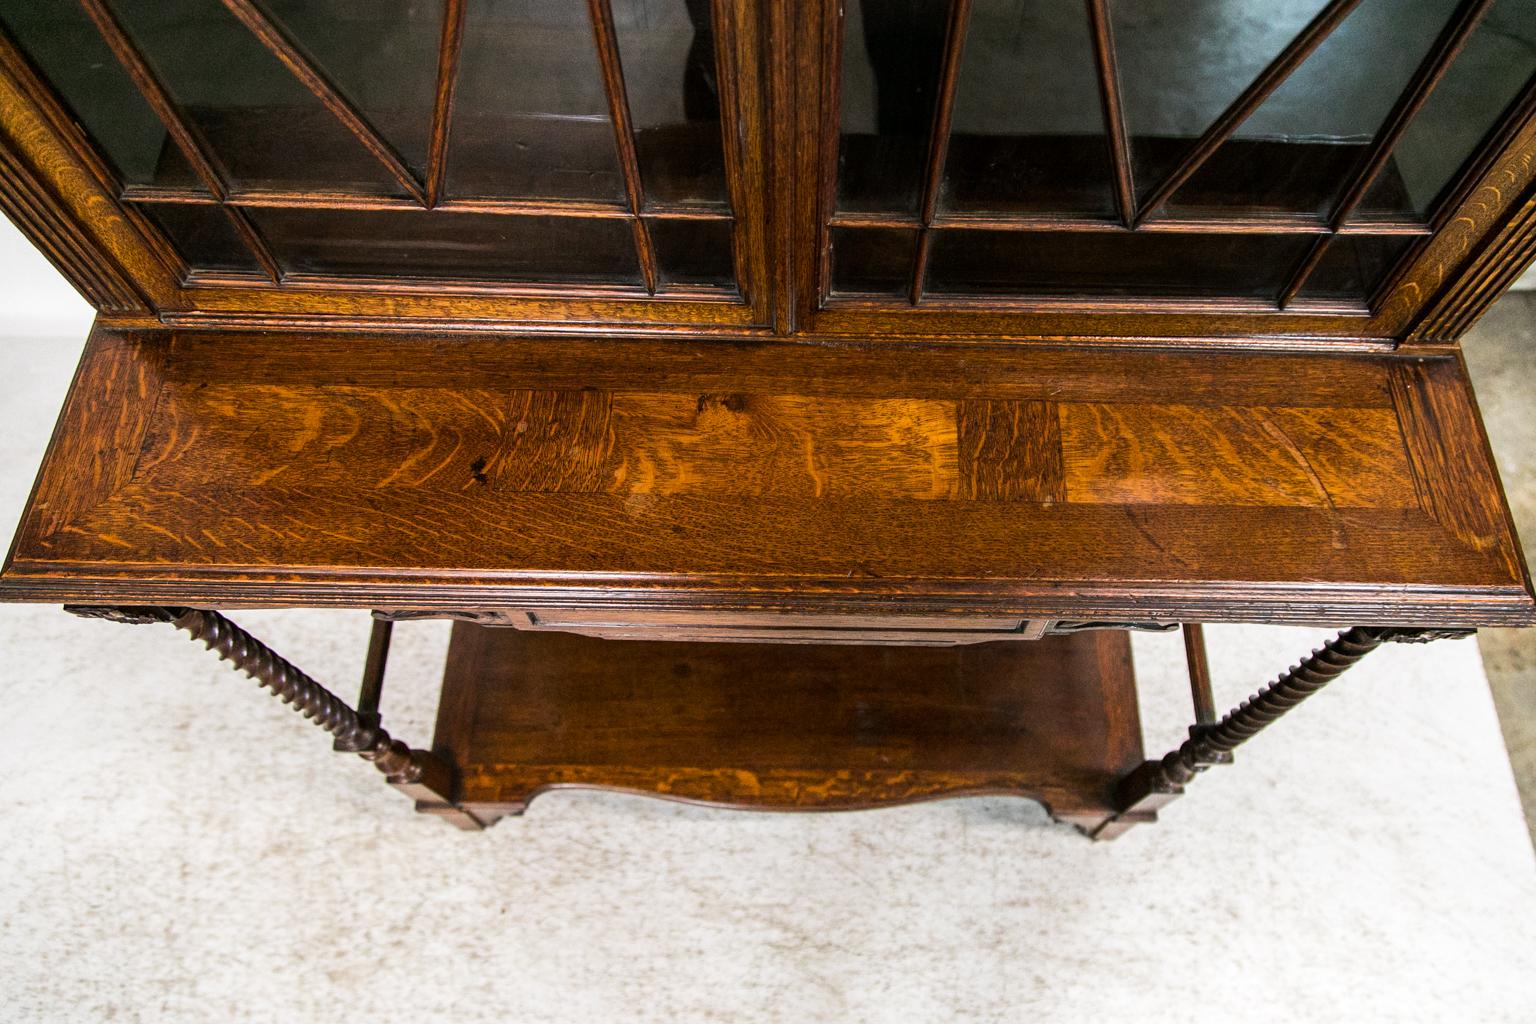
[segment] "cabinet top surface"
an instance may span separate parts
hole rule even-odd
[[[96,329],[0,583],[0,598],[84,602],[452,608],[611,604],[800,610],[993,611],[1037,617],[1480,625],[1526,623],[1533,613],[1523,565],[1458,358],[1053,348],[848,347],[726,342],[424,335],[132,332]]]

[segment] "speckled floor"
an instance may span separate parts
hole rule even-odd
[[[1463,341],[1466,358],[1528,563],[1536,563],[1536,442],[1536,291],[1507,294]],[[1536,843],[1536,630],[1484,630],[1478,640],[1533,839]]]

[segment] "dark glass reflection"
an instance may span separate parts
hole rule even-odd
[[[263,0],[263,8],[298,41],[324,73],[368,119],[419,177],[425,178],[443,12],[443,0],[288,0]]]
[[[1380,127],[1457,6],[1457,0],[1364,0],[1239,128],[1233,135],[1173,197],[1167,208],[1174,214],[1214,210],[1328,215],[1367,154]]]
[[[832,289],[834,293],[870,294],[905,297],[910,290],[917,235],[917,231],[867,228],[832,228]]]
[[[75,2],[39,2],[35,0],[0,0],[0,20],[77,120],[86,129],[105,158],[123,180],[131,184],[157,184],[184,188],[198,184],[148,104],[144,101],[81,7]]]
[[[1110,157],[1087,18],[1082,5],[1051,0],[975,0],[958,76],[941,197],[943,209],[958,211],[1068,212],[1109,215],[1115,212]]]
[[[1192,144],[1326,4],[1327,0],[1266,0],[1261,5],[1231,0],[1114,0],[1111,9],[1125,117],[1138,192],[1144,196],[1171,172]]]
[[[587,6],[572,0],[472,0],[468,8],[450,149],[448,191],[454,197],[508,197],[622,201],[626,195]]]
[[[726,193],[714,32],[708,0],[614,0],[612,7],[643,185],[648,203],[726,205]]]
[[[663,219],[647,220],[663,285],[729,287],[734,285],[732,242],[732,222],[724,220],[706,221]]]
[[[230,221],[230,216],[223,208],[213,205],[143,203],[135,207],[164,233],[191,269],[203,271],[232,271],[262,274],[261,267]]]
[[[926,290],[930,293],[1082,297],[1235,297],[1274,302],[1294,266],[1308,250],[1315,236],[1262,234],[1226,235],[1163,233],[1053,232],[970,230],[939,230],[932,241]]]
[[[1518,93],[1536,71],[1536,4],[1529,0],[1497,0],[1397,145],[1388,167],[1359,210],[1356,219],[1387,216],[1429,221],[1444,193],[1490,132],[1498,125]]]
[[[177,103],[208,142],[235,186],[290,188],[344,188],[358,191],[403,194],[403,187],[325,107],[222,4],[193,0],[113,0],[112,4],[128,32]]]
[[[468,214],[439,211],[378,211],[286,209],[258,209],[249,212],[286,272],[356,276],[445,278],[490,281],[536,281],[641,284],[630,225],[622,219]]]
[[[1294,301],[1325,300],[1365,302],[1373,296],[1400,261],[1421,239],[1414,236],[1364,236],[1342,235],[1331,240],[1321,259]]]
[[[845,9],[838,188],[838,209],[863,211],[916,212],[940,77],[948,8],[947,0],[847,0]]]

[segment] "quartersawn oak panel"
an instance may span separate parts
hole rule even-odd
[[[476,389],[326,387],[322,389],[254,383],[231,383],[165,387],[138,464],[135,477],[168,487],[196,486],[207,480],[210,464],[250,486],[302,486],[455,488],[472,485],[506,435],[509,394]]]
[[[44,530],[34,509],[0,585],[6,597],[204,602],[221,594],[246,604],[343,603],[381,607],[582,607],[643,589],[650,607],[774,608],[852,612],[1005,614],[1037,619],[1090,617],[1388,621],[1507,622],[1530,619],[1532,600],[1457,362],[1439,358],[1395,382],[1401,357],[1310,358],[1203,353],[1189,361],[1136,353],[1016,351],[1000,362],[919,348],[871,364],[860,353],[778,348],[781,374],[757,363],[757,348],[660,341],[612,343],[356,336],[318,363],[300,345],[286,364],[241,336],[166,345],[164,333],[100,333],[87,354],[76,395],[143,362],[167,383],[123,398],[122,415],[144,426],[113,457],[120,469],[105,489],[80,478],[75,465],[96,428],[88,415],[67,414],[38,492],[71,515]],[[713,357],[778,390],[712,390]],[[950,367],[954,392],[938,396],[927,370]],[[1276,361],[1292,372],[1290,405],[1274,387]]]
[[[957,410],[961,481],[966,499],[1022,499],[1047,503],[1066,499],[1062,462],[1061,437],[1055,403],[996,400],[962,400]]]
[[[139,460],[136,479],[165,487],[197,487],[212,462],[255,487],[333,485],[350,489],[410,487],[580,493],[838,496],[948,498],[957,491],[956,404],[926,400],[839,399],[835,397],[608,393],[595,391],[491,391],[483,389],[309,387],[258,385],[167,386]]]
[[[1472,402],[1464,367],[1458,360],[1399,361],[1392,367],[1390,379],[1404,433],[1411,442],[1413,477],[1421,506],[1461,541],[1481,550],[1498,549],[1505,554],[1513,571],[1519,571],[1519,547],[1509,548],[1500,541],[1514,531],[1477,412]],[[1467,450],[1484,452],[1482,459],[1466,458]]]
[[[612,395],[592,390],[569,391],[515,390],[508,395],[509,407],[499,444],[493,441],[486,446],[495,453],[476,469],[474,481],[507,490],[584,492],[604,489],[605,469],[613,445]]]
[[[135,478],[158,486],[193,487],[206,480],[210,461],[253,486],[413,487],[586,493],[827,498],[1004,500],[1098,504],[1222,504],[1411,507],[1417,503],[1396,416],[1382,409],[1286,409],[966,400],[959,403],[912,399],[777,395],[449,389],[207,385],[165,388]]]
[[[1066,501],[1111,504],[1136,503],[1212,505],[1321,506],[1377,508],[1416,506],[1407,456],[1397,422],[1390,409],[1294,409],[1073,403],[1060,406]]]
[[[1050,503],[1406,507],[1418,505],[1396,416],[1381,409],[1290,409],[911,399],[556,391],[209,385],[164,389],[134,479],[163,487],[195,487],[206,480],[210,461],[253,486],[413,487],[581,493],[828,498],[1000,500]]]
[[[41,472],[18,534],[18,545],[25,534],[49,534],[129,482],[144,434],[152,418],[160,389],[168,339],[163,335],[136,337],[94,327],[47,455],[48,462],[68,469],[57,473]]]
[[[607,489],[620,494],[770,495],[806,499],[864,496],[870,498],[949,498],[958,490],[955,403],[920,399],[858,399],[823,396],[728,394],[618,394],[613,397],[617,450]]]

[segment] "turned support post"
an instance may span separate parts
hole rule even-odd
[[[430,752],[414,749],[391,737],[372,714],[360,714],[315,680],[218,611],[173,607],[107,607],[66,605],[65,610],[82,617],[101,618],[123,623],[169,623],[189,635],[336,738],[335,749],[355,753],[374,764],[391,785],[427,805],[452,807],[452,783],[450,770]]]
[[[1146,761],[1122,779],[1116,795],[1121,811],[1092,832],[1095,839],[1113,838],[1137,822],[1151,820],[1157,810],[1182,794],[1187,783],[1214,764],[1230,763],[1235,749],[1340,675],[1384,643],[1420,643],[1471,635],[1475,630],[1384,627],[1354,627],[1339,634],[1218,721],[1193,725],[1186,741],[1159,761]]]

